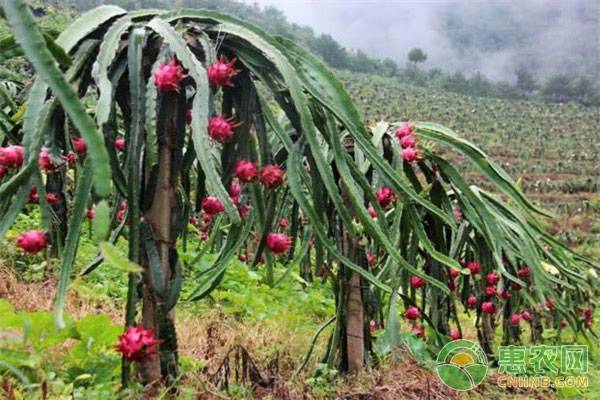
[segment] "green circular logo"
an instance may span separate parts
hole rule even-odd
[[[449,342],[443,347],[437,357],[436,372],[442,382],[452,389],[462,391],[471,390],[480,384],[484,379],[486,375],[488,367],[488,361],[486,355],[477,343],[467,340],[462,339]]]

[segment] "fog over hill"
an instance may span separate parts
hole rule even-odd
[[[290,22],[310,26],[318,33],[329,33],[346,48],[365,50],[373,56],[391,58],[401,64],[406,63],[406,54],[412,47],[422,47],[428,55],[427,65],[451,72],[460,71],[469,74],[479,71],[492,79],[515,80],[514,70],[522,66],[528,67],[539,79],[558,74],[577,75],[584,74],[598,79],[600,74],[600,2],[595,0],[533,1],[445,1],[429,1],[309,0],[244,0],[248,4],[256,3],[262,6],[275,6],[284,12]]]

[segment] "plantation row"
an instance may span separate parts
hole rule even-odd
[[[121,292],[124,326],[115,348],[122,355],[121,386],[130,387],[136,382],[155,397],[160,387],[175,388],[182,377],[178,328],[174,317],[180,302],[209,301],[232,267],[240,266],[261,273],[266,287],[274,288],[296,274],[304,280],[306,293],[317,276],[327,282],[334,309],[315,336],[327,331],[329,338],[318,357],[335,374],[356,374],[401,351],[404,345],[422,348],[425,342],[433,353],[448,342],[461,339],[471,324],[484,352],[493,358],[497,344],[522,344],[528,331],[533,343],[543,342],[550,331],[589,338],[595,307],[597,263],[576,253],[550,235],[538,219],[547,214],[528,199],[511,177],[476,146],[439,124],[415,121],[416,114],[402,120],[365,125],[350,95],[320,60],[288,40],[271,36],[243,21],[209,10],[143,11],[128,12],[116,6],[101,7],[83,15],[53,41],[38,30],[28,6],[22,0],[3,0],[4,10],[18,43],[38,74],[5,107],[7,116],[0,154],[0,231],[3,235],[16,225],[8,242],[26,270],[42,257],[58,260],[57,271],[45,270],[47,276],[57,275],[53,329],[70,333],[73,324],[66,314],[67,295],[76,274],[85,277],[101,269],[114,269],[127,276],[127,289]],[[25,364],[7,368],[22,383],[41,380],[39,370]],[[91,244],[99,249],[97,259],[80,269],[77,261],[80,248]],[[481,175],[476,185],[466,180],[456,166],[467,162]],[[24,331],[26,323],[16,313],[3,327]],[[297,372],[305,368],[313,350],[312,344]],[[22,230],[24,216],[35,221]],[[20,348],[20,341],[8,341],[9,348]],[[80,240],[89,225],[89,241]]]
[[[568,218],[580,217],[592,221],[600,220],[600,139],[600,109],[596,107],[584,107],[571,104],[556,105],[521,101],[508,101],[470,97],[446,92],[434,91],[400,83],[396,80],[370,75],[338,71],[337,74],[355,99],[363,117],[372,122],[382,119],[437,121],[452,128],[479,146],[513,176],[520,179],[520,188],[544,207]],[[585,238],[585,252],[595,256],[600,255],[600,236],[597,228],[592,230],[592,224],[587,224],[580,232]],[[470,167],[462,155],[455,153],[444,153],[449,157],[453,157],[463,171],[468,172],[469,181],[486,186],[480,175]],[[571,225],[562,218],[554,221],[554,230],[565,235]],[[572,244],[583,244],[583,238],[578,238]]]

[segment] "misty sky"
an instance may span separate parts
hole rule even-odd
[[[600,65],[600,0],[510,1],[450,1],[446,0],[434,1],[304,0],[243,0],[247,3],[275,6],[284,12],[290,22],[311,26],[318,33],[329,33],[346,48],[363,49],[373,56],[391,58],[403,65],[406,61],[406,54],[413,47],[422,47],[429,55],[428,65],[441,67],[447,71],[460,70],[470,73],[481,71],[491,78],[502,79],[512,79],[516,64],[528,63],[531,67],[556,73],[579,68],[580,57],[593,57]],[[486,20],[500,23],[503,17],[526,30],[535,25],[534,33],[522,38],[518,45],[493,51],[482,52],[478,49],[468,49],[458,54],[442,28],[441,16],[450,10],[464,20],[472,21],[478,30],[486,30]],[[511,35],[509,27],[506,35]]]

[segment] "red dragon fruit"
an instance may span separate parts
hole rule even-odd
[[[481,303],[481,309],[484,313],[489,314],[493,314],[496,312],[496,308],[493,302],[488,301]]]
[[[239,182],[247,183],[251,182],[257,178],[258,172],[257,166],[252,162],[248,160],[241,160],[236,163],[234,170],[234,175],[241,181]]]
[[[376,193],[376,198],[379,204],[382,208],[386,208],[387,207],[391,204],[396,201],[396,196],[394,192],[391,188],[387,186],[382,186]]]
[[[528,311],[523,311],[521,314],[522,319],[529,322],[529,321],[533,320],[533,315]]]
[[[426,281],[422,278],[418,276],[413,276],[410,280],[410,285],[414,288],[420,288],[426,285]]]
[[[23,162],[24,158],[24,147],[17,145],[12,145],[5,147],[0,147],[0,165],[8,169],[17,168],[21,166]]]
[[[408,148],[414,148],[416,144],[416,137],[413,135],[407,135],[405,136],[404,136],[400,139],[400,143],[401,147],[405,149]]]
[[[474,295],[470,295],[467,299],[467,304],[469,308],[475,308],[476,304],[477,306],[477,301],[478,301],[476,296]]]
[[[150,356],[156,354],[158,349],[155,347],[163,341],[155,339],[152,330],[147,330],[140,326],[130,327],[120,336],[117,346],[117,351],[123,354],[126,361],[142,361],[146,359]]]
[[[486,275],[486,280],[489,286],[490,285],[494,285],[499,282],[500,278],[500,275],[496,273],[492,272]]]
[[[269,233],[266,239],[266,246],[272,253],[277,254],[281,254],[286,253],[290,250],[292,242],[290,237],[283,233]]]
[[[184,70],[177,60],[172,60],[168,62],[161,64],[158,69],[154,73],[154,82],[157,88],[163,92],[178,92],[181,86],[181,82],[184,78]]]
[[[126,146],[126,142],[125,139],[121,138],[119,138],[115,140],[114,144],[116,149],[120,151],[122,151],[124,150]]]
[[[472,261],[467,264],[467,267],[470,271],[471,275],[476,275],[480,273],[481,271],[481,266],[478,262]]]
[[[51,172],[55,170],[57,168],[56,167],[53,161],[47,148],[43,147],[39,153],[38,164],[41,169],[47,172]]]
[[[229,61],[222,55],[219,60],[216,61],[208,67],[207,71],[209,83],[214,87],[227,86],[234,86],[232,80],[240,71],[233,68],[236,62],[235,58]]]
[[[207,214],[212,215],[218,214],[226,210],[218,198],[213,196],[210,196],[203,199],[201,203],[201,207],[203,211]]]
[[[73,139],[73,147],[78,154],[83,154],[87,152],[87,146],[85,141],[82,137],[78,137]]]
[[[277,165],[271,164],[263,167],[259,174],[259,179],[263,185],[269,188],[275,188],[283,184],[284,179],[284,172]]]
[[[517,313],[511,315],[510,320],[511,324],[516,326],[520,325],[521,317],[521,315]]]
[[[419,156],[418,152],[413,147],[409,147],[402,150],[402,154],[403,160],[409,163],[412,163],[418,160]]]
[[[54,193],[47,193],[46,195],[46,199],[48,203],[53,204],[57,204],[59,201],[59,197]]]
[[[450,334],[450,336],[453,341],[458,340],[462,338],[462,336],[458,330],[452,330]]]
[[[85,217],[89,220],[91,220],[95,217],[96,213],[96,211],[92,208],[91,208],[87,210],[86,213]]]
[[[414,131],[414,125],[407,123],[398,128],[395,132],[395,136],[399,139],[400,139],[406,136],[412,135]]]
[[[210,120],[208,124],[208,133],[211,138],[220,143],[226,143],[230,141],[233,137],[235,124],[232,123],[231,120],[222,115],[218,116],[213,116]]]
[[[421,324],[417,324],[411,328],[411,332],[415,334],[416,334],[417,337],[424,338],[425,336],[425,332],[424,328]]]
[[[17,247],[21,249],[30,254],[35,254],[39,252],[47,247],[46,237],[44,232],[40,230],[31,230],[24,233],[19,236],[16,243]]]
[[[410,320],[415,320],[421,317],[421,313],[420,313],[419,309],[413,306],[409,306],[406,310],[404,315],[405,315],[406,318]]]

